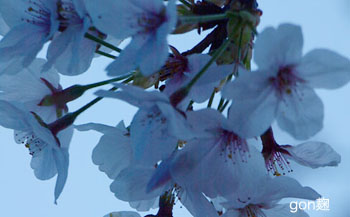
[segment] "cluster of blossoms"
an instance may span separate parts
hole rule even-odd
[[[75,128],[80,131],[94,130],[103,134],[92,154],[93,163],[112,180],[110,188],[118,199],[129,202],[131,207],[139,211],[147,211],[153,208],[159,208],[158,214],[146,216],[171,217],[175,202],[181,202],[194,217],[273,217],[290,216],[288,205],[278,203],[281,199],[290,197],[315,200],[322,196],[313,189],[302,185],[287,174],[291,171],[290,160],[311,168],[338,166],[341,157],[326,143],[307,140],[323,128],[324,111],[323,104],[313,88],[335,89],[346,85],[350,80],[350,60],[332,51],[325,49],[315,49],[303,55],[303,39],[301,27],[291,24],[282,24],[276,28],[270,27],[257,34],[256,28],[262,14],[255,0],[220,0],[204,1],[184,0],[180,1],[144,0],[0,0],[0,33],[3,37],[0,42],[0,125],[14,130],[15,141],[25,145],[32,156],[31,166],[37,178],[43,180],[51,179],[57,174],[54,196],[56,202],[63,190],[68,175],[69,163],[69,145]],[[122,121],[114,126],[107,126],[100,123],[72,125],[79,115],[104,97],[122,100],[139,108],[128,127]],[[73,76],[81,74],[88,70],[96,54],[113,59],[106,69],[111,79],[87,85],[75,85],[63,89],[59,83],[59,74]],[[211,30],[204,39],[191,49],[182,53],[167,43],[168,34],[180,34],[195,30]],[[96,91],[97,98],[76,111],[70,113],[66,104],[83,95],[86,90],[112,83],[113,89]],[[276,119],[279,128],[299,140],[306,141],[297,145],[281,145],[277,143],[271,126]],[[121,211],[108,214],[117,217],[140,217],[137,212]],[[46,42],[50,42],[45,60],[36,57]],[[124,39],[131,39],[123,50],[116,47]],[[222,97],[216,109],[212,108],[216,96]],[[252,58],[258,67],[255,71],[250,70]],[[300,210],[292,216],[309,216]]]

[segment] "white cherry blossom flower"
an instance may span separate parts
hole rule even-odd
[[[56,131],[53,124],[55,123],[47,125],[40,120],[38,120],[38,116],[33,113],[28,112],[24,106],[0,100],[0,125],[7,128],[14,129],[15,131],[15,140],[17,143],[24,144],[29,150],[31,156],[32,154],[31,166],[36,177],[41,180],[45,180],[50,179],[57,174],[56,184],[54,193],[55,201],[58,199],[65,185],[68,173],[69,157],[68,150],[73,131],[71,127],[61,131]]]
[[[97,47],[97,43],[89,39],[85,38],[85,33],[89,32],[92,35],[98,37],[100,33],[98,31],[91,28],[92,26],[90,18],[84,4],[84,0],[62,0],[57,3],[58,7],[60,24],[59,28],[60,32],[53,39],[47,51],[47,57],[48,61],[43,68],[44,71],[48,70],[53,65],[62,74],[71,76],[80,74],[84,72],[89,68],[95,53]]]
[[[261,137],[263,145],[262,153],[265,159],[267,170],[278,176],[282,174],[285,175],[285,172],[292,172],[291,166],[289,160],[295,161],[297,163],[301,165],[313,168],[316,168],[328,166],[337,166],[341,160],[341,156],[329,145],[325,143],[321,142],[305,142],[295,146],[289,145],[280,145],[275,141],[271,127],[269,130],[264,133]]]
[[[52,69],[44,73],[40,73],[42,66],[47,62],[42,59],[35,59],[31,65],[27,68],[23,68],[20,72],[15,75],[2,75],[0,81],[0,100],[13,101],[23,103],[26,107],[28,111],[32,111],[38,114],[45,122],[49,122],[53,121],[57,119],[57,114],[66,112],[67,110],[66,105],[63,109],[55,105],[49,106],[41,106],[39,105],[45,96],[53,94],[58,91],[62,90],[62,89],[59,83],[60,77],[56,70]]]
[[[172,31],[176,23],[176,9],[174,0],[169,1],[165,7],[163,0],[150,0],[146,1],[142,0],[103,0],[98,4],[93,0],[85,0],[87,8],[95,26],[103,32],[111,35],[118,39],[124,39],[132,36],[132,39],[128,46],[124,49],[116,60],[107,67],[108,74],[114,76],[125,74],[139,67],[143,75],[148,76],[160,69],[165,62],[168,56],[168,48],[167,37]]]
[[[195,54],[188,56],[182,56],[175,48],[171,47],[173,53],[173,57],[169,57],[165,65],[162,69],[160,75],[160,80],[166,80],[166,83],[164,91],[169,96],[182,87],[188,84],[207,63],[211,58],[211,56],[206,54]],[[218,87],[221,81],[233,72],[233,65],[216,65],[214,62],[208,69],[194,85],[191,89],[187,96],[187,100],[183,100],[180,104],[185,104],[184,106],[188,105],[189,100],[193,100],[193,101],[198,103],[202,103],[209,99],[215,87]]]
[[[206,195],[212,198],[229,194],[237,189],[241,181],[244,182],[252,176],[265,175],[267,174],[264,166],[264,162],[261,153],[256,150],[253,146],[249,146],[247,141],[237,136],[234,132],[230,131],[230,124],[228,120],[216,110],[210,109],[206,109],[187,113],[187,118],[193,128],[192,131],[195,132],[193,139],[187,140],[183,148],[161,163],[148,186],[149,190],[155,189],[172,180],[179,185],[184,186],[196,191],[202,192]]]
[[[231,83],[226,86],[223,91],[223,96],[232,100],[232,104],[229,110],[229,114],[230,118],[234,124],[232,129],[239,135],[244,138],[259,136],[267,130],[276,118],[279,127],[290,134],[297,139],[304,140],[314,135],[322,129],[323,123],[324,111],[323,104],[319,96],[315,93],[314,88],[334,89],[344,86],[350,79],[350,60],[332,51],[324,49],[316,49],[309,52],[305,55],[302,55],[303,40],[301,27],[289,24],[284,24],[275,29],[270,27],[264,30],[257,39],[255,47],[254,60],[258,66],[258,70],[253,72],[240,71],[240,76]]]
[[[253,186],[250,182],[245,182],[240,185],[240,188],[229,197],[226,197],[227,201],[222,203],[227,211],[223,216],[226,217],[249,217],[253,216],[260,217],[278,217],[283,216],[290,217],[294,216],[303,217],[309,217],[306,213],[300,210],[294,214],[290,212],[289,204],[278,204],[279,201],[284,198],[298,198],[311,200],[315,200],[321,196],[316,191],[309,187],[302,187],[299,182],[294,179],[287,177],[279,177],[271,178],[267,176],[263,178],[255,177],[253,178],[259,178],[259,182],[254,182]]]
[[[140,108],[132,120],[130,127],[131,141],[131,145],[135,153],[133,153],[135,162],[139,162],[144,165],[154,166],[158,162],[169,157],[170,155],[177,147],[179,140],[183,140],[191,136],[183,113],[175,108],[171,105],[168,97],[163,93],[156,91],[146,91],[138,87],[127,85],[119,85],[115,85],[123,90],[115,92],[105,91],[98,91],[96,94],[100,96],[120,99]]]
[[[0,12],[0,36],[2,36],[6,34],[9,30],[9,27],[8,26],[3,19],[2,15],[1,14]]]
[[[40,51],[45,43],[51,39],[58,30],[59,24],[57,10],[57,0],[48,0],[44,1],[40,0],[13,0],[11,1],[5,0],[0,1],[1,6],[0,11],[6,24],[10,27],[10,29],[0,42],[0,74],[14,74],[20,71],[24,67],[28,67],[36,57],[38,52]]]

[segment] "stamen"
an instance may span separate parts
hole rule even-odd
[[[218,145],[220,145],[222,151],[221,153],[224,157],[228,157],[224,160],[230,160],[234,164],[239,160],[242,162],[247,162],[248,158],[250,157],[249,153],[249,149],[246,140],[243,139],[234,133],[226,130],[222,130],[220,138],[218,142]]]
[[[31,1],[33,0],[31,0],[27,2],[31,5],[25,10],[25,13],[29,15],[30,18],[22,18],[22,21],[35,25],[39,26],[43,26],[48,29],[49,28],[51,24],[51,20],[50,19],[51,13],[50,11],[41,0]]]

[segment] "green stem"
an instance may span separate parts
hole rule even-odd
[[[179,1],[189,8],[192,8],[192,5],[186,0],[179,0]]]
[[[228,14],[226,13],[222,13],[220,14],[207,15],[199,16],[183,16],[179,17],[180,21],[183,23],[202,23],[211,21],[222,20],[229,18]]]
[[[117,57],[113,55],[107,53],[99,50],[98,49],[95,53],[99,54],[106,57],[113,59],[116,59]]]
[[[216,92],[216,90],[215,87],[212,93],[208,103],[207,108],[211,108]]]
[[[217,58],[221,56],[224,51],[225,51],[228,46],[230,42],[230,41],[226,39],[223,43],[214,53],[212,57],[207,63],[194,78],[190,81],[186,87],[187,90],[191,90],[190,89],[199,79],[206,71],[212,64],[213,63],[215,62]]]
[[[71,113],[75,118],[79,116],[82,113],[98,102],[104,98],[102,97],[98,97],[96,98],[82,107],[76,111],[72,113]],[[126,83],[125,84],[133,80],[133,77],[131,77],[127,79],[122,82],[122,83]],[[118,89],[117,87],[114,87],[109,90],[110,91],[114,91]]]
[[[103,40],[89,33],[85,33],[85,37],[102,45],[115,51],[119,53],[122,51],[121,49]]]
[[[127,75],[118,77],[112,79],[104,80],[106,81],[97,82],[92,84],[86,85],[83,86],[85,90],[91,89],[97,87],[101,86],[115,82],[123,80],[130,77],[131,78],[132,78],[130,74]]]
[[[227,106],[229,102],[229,100],[226,100],[226,101],[220,110],[219,110],[221,114],[223,111],[224,111]]]

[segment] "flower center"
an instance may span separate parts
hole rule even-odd
[[[243,139],[234,133],[223,129],[221,133],[220,139],[219,143],[222,151],[221,154],[222,155],[227,159],[225,160],[231,160],[234,164],[239,160],[243,162],[247,162],[248,158],[250,157],[249,153],[249,149],[246,140]]]
[[[74,5],[71,1],[60,1],[60,3],[58,3],[58,8],[60,25],[59,26],[59,31],[63,32],[69,25],[80,24],[83,22],[82,20],[76,11]]]
[[[22,21],[36,25],[45,27],[49,29],[51,22],[50,18],[51,16],[51,11],[45,5],[42,1],[43,0],[37,0],[35,1],[33,0],[28,1],[28,2],[30,6],[24,12],[30,16],[27,18],[22,18]]]
[[[184,72],[188,71],[188,60],[186,57],[179,55],[181,56],[177,56],[169,57],[167,61],[162,69],[160,73],[159,79],[160,81],[164,81],[170,78],[174,77],[175,74],[180,75],[180,76],[184,74]]]
[[[245,213],[247,217],[266,217],[266,216],[261,210],[258,206],[254,205],[249,205],[245,207],[241,212]]]
[[[47,143],[46,143],[37,137],[31,132],[25,132],[15,131],[15,141],[20,144],[25,144],[25,147],[29,149],[29,154],[31,155],[35,155],[35,154],[40,152],[41,150],[47,146]]]
[[[263,149],[262,152],[268,172],[271,172],[274,176],[278,176],[285,175],[285,171],[286,169],[288,173],[293,171],[290,166],[290,162],[286,159],[285,155],[290,155],[290,153],[279,145],[278,145],[273,136],[273,133],[271,128],[265,132],[261,137],[263,145]],[[281,169],[281,173],[280,172]]]
[[[296,75],[295,70],[293,65],[287,65],[285,66],[281,66],[278,71],[278,73],[276,77],[272,77],[270,78],[270,82],[271,82],[278,92],[280,96],[284,95],[285,94],[292,94],[293,91],[296,91],[296,87],[299,83],[303,83],[305,81]]]
[[[166,21],[165,10],[165,9],[160,13],[154,13],[146,12],[142,14],[139,16],[138,21],[138,25],[144,29],[140,32],[143,33],[147,33],[154,32],[159,27]]]

